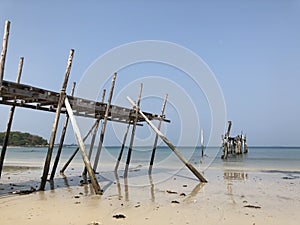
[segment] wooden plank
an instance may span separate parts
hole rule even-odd
[[[74,116],[73,113],[73,111],[71,107],[67,97],[65,99],[65,104],[68,112],[75,136],[81,152],[82,157],[91,181],[95,193],[99,195],[102,194],[102,191],[98,182],[96,178],[90,162],[87,155],[86,154],[85,148],[80,131]]]
[[[154,125],[143,113],[132,100],[128,97],[127,98],[127,99],[133,107],[136,107],[136,109],[138,112],[145,120],[148,124],[154,131],[154,132],[158,134],[158,135],[170,148],[176,155],[186,166],[201,182],[207,182],[203,175],[200,174],[199,171],[190,164],[169,140],[157,129]]]

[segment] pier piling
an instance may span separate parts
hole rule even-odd
[[[56,156],[52,170],[50,177],[50,180],[53,180],[56,172],[57,166],[59,162],[60,157],[63,146],[64,141],[67,128],[69,120],[69,116],[67,113],[63,127],[62,133],[61,136],[59,145]],[[71,93],[71,97],[72,95],[73,97],[76,84],[77,83],[73,82]]]
[[[4,77],[4,72],[6,56],[8,43],[10,27],[10,21],[6,21],[5,24],[3,39],[2,46],[1,56],[0,63],[0,87],[1,89],[3,79]]]
[[[148,173],[151,174],[154,161],[157,145],[158,139],[158,134],[156,134],[153,147],[151,157]],[[161,118],[165,117],[164,116],[165,107],[167,102],[168,94],[166,94],[164,100],[162,107],[161,114]],[[162,118],[159,122],[157,129],[160,130],[161,128],[162,120]]]
[[[127,137],[130,125],[130,123],[128,123],[123,139],[123,141],[119,154],[115,167],[115,173],[118,169],[119,165],[122,158],[123,153]]]
[[[130,143],[127,156],[125,169],[124,173],[124,177],[127,178],[128,174],[128,171],[131,158],[132,151],[134,139],[136,129],[137,121],[137,117],[140,104],[142,92],[143,86],[142,82],[140,85],[139,95],[138,96],[137,105],[133,106],[135,107],[135,116],[132,128],[131,139],[130,138]]]
[[[50,138],[48,150],[45,162],[43,173],[39,190],[44,190],[45,188],[46,183],[50,166],[51,159],[56,135],[58,125],[61,112],[62,105],[63,105],[66,94],[66,90],[69,77],[71,69],[74,52],[73,48],[72,50],[71,48],[70,52],[67,66],[63,83],[59,98],[54,121],[52,129],[51,137]]]
[[[97,134],[101,117],[99,116],[96,121],[96,124],[93,134],[91,141],[90,147],[88,155],[88,159],[90,160],[92,155],[93,150],[95,142],[95,141]],[[103,103],[104,101],[106,90],[105,88],[102,93],[102,97],[101,102]],[[84,176],[86,176],[87,172],[87,171],[86,167],[85,167],[82,174]]]
[[[4,161],[6,153],[9,137],[11,129],[13,119],[15,110],[15,105],[13,105],[10,110],[9,118],[8,120],[7,127],[3,142],[0,159],[0,177],[1,177],[3,166]],[[20,83],[20,80],[22,72],[24,57],[21,57],[20,60],[18,69],[18,73],[16,82],[19,83]],[[16,101],[15,99],[14,102]]]
[[[97,152],[96,154],[93,168],[96,173],[96,171],[98,166],[100,155],[101,152],[104,139],[104,136],[106,128],[108,118],[111,104],[111,102],[113,94],[117,73],[114,73],[112,80],[111,87],[109,95],[108,100],[104,117],[103,121],[102,126],[99,143],[98,146]]]

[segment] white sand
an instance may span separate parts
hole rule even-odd
[[[205,175],[210,182],[206,184],[200,184],[189,171],[185,170],[163,182],[157,183],[162,174],[154,174],[152,186],[148,176],[143,177],[145,186],[134,186],[130,180],[138,179],[129,177],[129,187],[124,186],[124,179],[120,178],[120,186],[115,182],[101,181],[100,185],[105,189],[103,196],[92,195],[90,186],[81,186],[75,185],[65,188],[57,188],[53,191],[37,192],[28,195],[0,196],[0,212],[1,224],[90,224],[94,221],[100,224],[178,224],[251,224],[278,224],[291,225],[298,224],[300,220],[300,177],[288,177],[296,179],[283,179],[286,175],[279,173],[264,173],[252,171],[247,172],[231,171],[225,172],[217,170],[208,170]],[[126,215],[126,219],[117,219],[112,217],[118,214]],[[258,206],[262,208],[247,208],[246,205]],[[177,192],[174,194],[168,193],[167,190]],[[180,203],[170,203],[176,200]]]

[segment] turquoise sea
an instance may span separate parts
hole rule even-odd
[[[249,153],[237,156],[231,156],[226,160],[221,159],[221,148],[206,148],[204,158],[201,157],[201,149],[198,147],[179,147],[178,149],[193,165],[199,165],[202,170],[213,169],[230,169],[253,170],[277,170],[300,171],[300,147],[249,147]],[[8,148],[4,165],[15,166],[38,166],[42,167],[47,153],[47,148],[43,147],[37,148],[30,147],[26,148]],[[182,164],[172,151],[167,147],[158,147],[156,151],[155,162],[154,168],[157,167],[164,167],[174,168]],[[120,147],[104,147],[101,152],[99,167],[106,171],[110,171],[114,169],[114,165],[119,154]],[[152,147],[137,147],[133,149],[131,162],[132,167],[137,166],[148,168],[149,162],[151,157]],[[74,151],[76,147],[64,147],[62,153],[60,161],[60,165],[63,165]],[[83,162],[79,151],[69,167],[77,167],[83,166]],[[120,169],[126,160],[128,148],[125,148],[123,154]],[[53,163],[58,148],[54,148],[52,159]],[[97,149],[95,147],[92,153],[95,153]],[[85,149],[89,150],[88,145]],[[93,163],[93,154],[91,162]]]
[[[209,182],[224,180],[235,180],[242,182],[251,178],[256,179],[257,175],[264,176],[264,179],[296,179],[300,178],[300,147],[249,147],[249,153],[237,156],[231,156],[224,160],[221,159],[221,150],[219,147],[213,148],[210,147],[205,149],[205,156],[201,157],[201,148],[183,147],[178,147],[178,149],[185,158],[208,178]],[[133,149],[128,180],[128,185],[138,187],[156,184],[172,179],[183,179],[183,182],[193,181],[197,183],[197,179],[192,174],[168,147],[158,147],[156,153],[155,162],[153,168],[151,177],[148,176],[149,163],[152,151],[152,147],[137,147]],[[11,193],[14,189],[30,189],[31,187],[38,188],[39,186],[47,151],[46,147],[36,148],[27,147],[29,148],[8,148],[1,179],[0,180],[0,196]],[[112,183],[119,182],[124,183],[123,177],[128,148],[124,149],[122,160],[119,167],[117,175],[114,173],[114,169],[117,157],[119,155],[120,147],[106,147],[102,149],[99,164],[97,170],[97,178],[100,182],[104,190],[109,187]],[[47,183],[46,189],[75,186],[80,186],[83,178],[81,176],[84,166],[83,160],[79,151],[74,159],[66,170],[63,177],[59,172],[76,148],[76,146],[71,147],[64,147],[53,184]],[[51,172],[52,167],[57,150],[56,147],[53,152],[49,174]],[[95,148],[92,157],[91,164],[94,165],[94,156],[97,149]],[[86,146],[87,151],[90,149]]]

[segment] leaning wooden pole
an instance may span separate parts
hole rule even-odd
[[[48,150],[47,155],[45,162],[43,173],[39,190],[44,190],[45,188],[46,183],[50,166],[53,149],[58,125],[62,106],[63,105],[66,94],[66,90],[69,77],[71,69],[74,52],[72,48],[69,55],[68,62],[65,74],[64,80],[57,105],[56,113],[52,129],[51,137],[50,138]]]
[[[123,153],[127,137],[130,125],[130,122],[129,122],[126,129],[123,139],[123,141],[119,154],[115,167],[115,173],[118,169],[119,165],[122,158]]]
[[[56,156],[53,166],[52,171],[50,176],[50,180],[53,180],[55,175],[56,171],[59,161],[63,146],[64,141],[67,128],[69,120],[69,117],[67,113],[66,115],[65,121],[64,123],[62,132],[59,145]],[[71,95],[72,96],[74,95],[75,85],[76,87],[76,82],[74,82],[72,86]]]
[[[86,167],[93,187],[96,194],[102,194],[102,192],[99,184],[96,178],[90,162],[86,153],[84,143],[81,136],[80,131],[74,116],[73,113],[73,111],[70,105],[68,98],[66,96],[65,100],[65,104],[73,129],[76,139],[80,148],[80,149],[84,163]]]
[[[106,109],[103,121],[102,126],[99,143],[98,146],[93,167],[94,171],[96,171],[98,166],[100,155],[104,139],[104,136],[107,123],[108,117],[109,115],[111,102],[113,94],[117,73],[114,73],[112,80],[111,87],[109,95],[108,100],[106,107]]]
[[[63,167],[60,171],[61,174],[63,174],[66,169],[72,161],[78,152],[79,151],[79,147],[77,147],[73,153]],[[93,130],[97,125],[97,121],[96,121],[84,137],[83,140],[83,142],[87,139]]]
[[[149,168],[148,173],[151,174],[154,161],[157,145],[158,140],[158,136],[157,133],[155,138],[153,147],[152,152]],[[165,96],[161,112],[161,118],[158,125],[157,129],[159,130],[161,129],[162,119],[164,115],[165,107],[167,102],[168,94],[165,95],[167,96]]]
[[[89,151],[88,156],[89,161],[91,158],[94,146],[96,137],[97,135],[99,124],[101,119],[100,115],[99,118],[97,118],[96,124],[93,134],[91,142]],[[102,102],[103,104],[105,96],[106,92],[106,89],[104,89],[102,95],[101,103]],[[85,167],[82,174],[84,176],[86,176],[87,172],[87,170]]]
[[[201,182],[207,182],[203,175],[200,174],[198,170],[189,163],[181,154],[171,142],[156,128],[154,124],[150,121],[133,101],[128,97],[127,98],[127,99],[133,107],[135,107],[138,112],[145,120],[149,125],[158,135],[171,149],[176,155],[187,167]]]
[[[8,120],[6,132],[4,138],[1,152],[0,163],[0,177],[1,177],[3,166],[4,161],[6,153],[8,142],[9,137],[11,129],[13,119],[15,108],[15,106],[12,106],[10,110],[9,118]],[[20,83],[20,80],[22,72],[24,58],[22,56],[20,59],[19,65],[17,78],[16,82],[19,83]]]
[[[1,56],[0,63],[0,87],[1,89],[3,79],[4,77],[4,70],[6,57],[8,42],[10,26],[10,21],[6,21],[5,24],[3,39],[2,46]]]
[[[134,139],[136,127],[138,119],[138,112],[140,104],[142,92],[143,84],[141,83],[138,97],[137,104],[135,111],[135,115],[133,123],[131,136],[130,143],[127,155],[126,165],[124,173],[124,174],[125,179],[128,175],[128,171],[131,158],[132,151]]]

